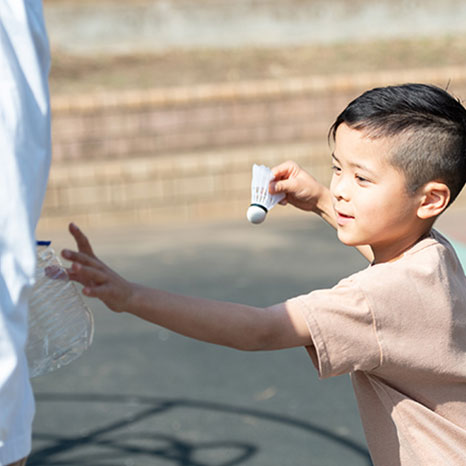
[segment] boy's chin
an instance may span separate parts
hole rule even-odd
[[[360,246],[361,246],[366,243],[364,243],[358,240],[350,235],[344,233],[346,232],[339,230],[337,232],[337,236],[340,242],[347,246],[355,247]]]

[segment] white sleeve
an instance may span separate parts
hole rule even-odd
[[[34,277],[35,259],[35,228],[38,221],[45,192],[50,162],[51,145],[50,136],[50,109],[48,88],[49,56],[48,42],[40,0],[1,0],[0,5],[0,179],[0,410],[0,465],[9,464],[29,454],[31,447],[31,429],[34,412],[34,404],[24,349],[27,337],[28,294]]]

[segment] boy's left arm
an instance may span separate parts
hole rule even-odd
[[[287,309],[286,305],[279,305],[266,308],[261,308],[238,304],[184,296],[146,287],[126,280],[97,258],[87,238],[73,223],[69,229],[77,243],[78,251],[63,250],[62,256],[73,263],[68,270],[69,278],[84,285],[83,292],[86,296],[98,298],[115,312],[127,312],[147,321],[192,338],[212,343],[244,350],[269,350],[300,346],[308,346],[312,344],[308,328],[303,316],[299,311]]]

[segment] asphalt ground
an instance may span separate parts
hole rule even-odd
[[[248,353],[194,341],[126,315],[116,315],[94,300],[86,300],[95,317],[94,344],[81,358],[56,372],[33,379],[37,408],[33,433],[33,449],[28,465],[133,466],[160,465],[195,466],[312,466],[370,466],[370,461],[349,378],[345,376],[320,381],[305,350],[301,348],[271,352]],[[272,214],[262,226],[251,226],[243,218],[219,223],[165,226],[139,226],[88,231],[97,254],[128,279],[179,293],[261,306],[266,306],[314,289],[332,286],[341,278],[366,266],[366,262],[355,250],[341,245],[330,227],[308,215],[288,218]],[[73,245],[64,231],[45,232],[57,250]],[[446,232],[459,240],[459,223],[451,218],[444,222]]]

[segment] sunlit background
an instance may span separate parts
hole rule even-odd
[[[93,224],[187,221],[217,218],[242,218],[249,198],[250,169],[253,162],[271,165],[290,158],[298,161],[325,183],[329,175],[327,129],[348,101],[369,87],[413,81],[435,83],[462,97],[466,96],[466,32],[465,28],[466,4],[458,0],[439,1],[255,0],[45,0],[45,9],[52,52],[51,88],[53,109],[53,165],[41,225],[60,226],[72,218],[82,224]]]

